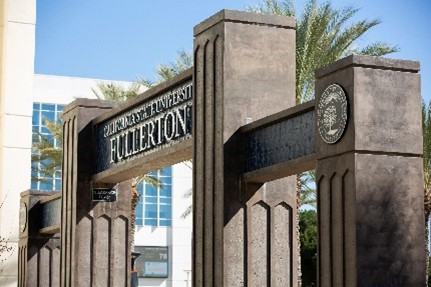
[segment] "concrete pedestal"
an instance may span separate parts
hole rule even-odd
[[[319,228],[319,286],[325,287],[350,286],[366,287],[375,286],[425,286],[425,259],[423,195],[422,138],[421,110],[419,66],[418,62],[385,59],[366,56],[351,56],[317,71],[316,96],[318,102],[325,88],[335,83],[343,88],[347,96],[349,112],[347,126],[342,138],[334,144],[326,144],[316,132],[317,146],[317,173]]]
[[[64,111],[63,146],[62,191],[61,251],[61,276],[60,286],[64,287],[99,286],[130,286],[131,259],[129,227],[131,204],[130,206],[131,182],[117,184],[118,193],[116,202],[98,202],[92,201],[91,193],[92,188],[105,186],[93,186],[90,181],[91,176],[94,172],[95,152],[91,120],[97,116],[113,107],[113,103],[97,100],[78,99],[66,107]]]
[[[248,121],[257,120],[295,105],[295,40],[294,19],[283,17],[223,10],[195,27],[194,58],[195,62],[194,71],[194,178],[193,287],[226,286],[289,286],[296,281],[296,245],[294,227],[296,221],[295,178],[287,178],[265,184],[241,184],[241,176],[244,171],[243,142],[237,130]]]

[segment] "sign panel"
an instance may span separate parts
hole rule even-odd
[[[97,153],[96,166],[96,173],[106,170],[115,165],[123,163],[140,156],[150,153],[186,139],[191,138],[192,132],[192,103],[193,93],[192,80],[188,79],[187,81],[180,83],[169,89],[146,100],[95,126],[96,146]]]
[[[135,263],[135,267],[138,271],[138,276],[144,278],[169,278],[169,253],[168,247],[158,246],[135,246],[135,251],[142,254],[136,259]]]
[[[285,162],[315,153],[315,114],[314,110],[305,112],[246,134],[245,141],[245,148],[247,152],[245,154],[245,164],[246,172],[248,172]]]
[[[113,202],[117,201],[117,190],[114,188],[93,188],[92,191],[92,201],[109,202]]]
[[[56,225],[59,225],[61,222],[61,197],[57,198],[57,199],[41,204],[41,224],[40,228],[44,228]]]

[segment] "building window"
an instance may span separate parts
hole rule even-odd
[[[43,135],[53,143],[54,147],[59,147],[60,143],[54,138],[45,124],[45,119],[48,119],[50,121],[59,121],[63,110],[64,105],[41,103],[33,103],[32,128],[33,132],[32,137],[32,141],[36,137],[40,137],[40,133]],[[61,190],[61,168],[59,167],[53,174],[49,175],[42,175],[39,171],[43,165],[43,163],[37,162],[32,162],[32,174],[31,189],[44,190]],[[34,154],[34,151],[31,152]]]
[[[151,172],[149,175],[160,180],[161,186],[157,187],[152,186],[146,182],[144,182],[137,187],[140,193],[139,202],[136,208],[136,225],[141,226],[159,226],[170,227],[172,224],[172,167],[167,167],[160,170]]]

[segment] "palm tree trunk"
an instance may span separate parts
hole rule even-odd
[[[430,217],[431,211],[431,190],[426,188],[424,188],[424,203],[425,223],[425,241],[426,247],[425,245],[426,255],[426,286],[428,286],[428,279],[429,273],[428,275],[429,261],[429,257],[430,253],[429,246],[429,227],[428,222]]]
[[[302,285],[302,280],[301,259],[301,252],[300,231],[300,218],[299,213],[301,194],[302,185],[301,178],[301,174],[297,174],[296,177],[297,182],[296,199],[296,212],[297,216],[296,219],[296,231],[297,251],[297,262],[298,266],[297,269],[298,275],[297,274],[298,285],[296,286],[301,287]]]
[[[130,234],[131,250],[133,253],[134,249],[134,238],[136,227],[135,228],[136,215],[135,210],[137,205],[139,201],[139,191],[137,190],[135,185],[133,185],[131,191],[131,214],[130,223],[131,221],[130,230]]]

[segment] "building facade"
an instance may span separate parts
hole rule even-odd
[[[20,192],[29,188],[30,182],[32,95],[34,68],[35,38],[36,0],[1,0],[0,5],[0,132],[0,236],[1,245],[5,244],[12,249],[0,253],[0,287],[17,286],[18,246],[19,237],[18,230]]]

